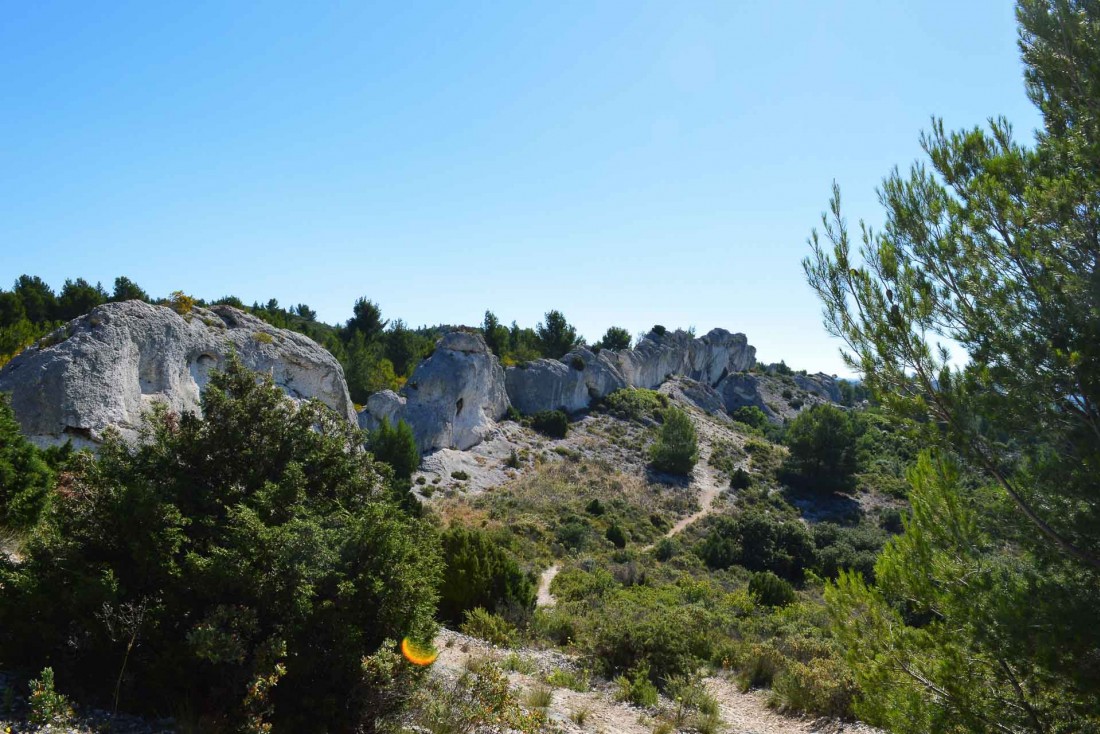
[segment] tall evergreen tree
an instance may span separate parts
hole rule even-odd
[[[576,328],[569,324],[563,313],[554,309],[545,314],[545,320],[536,327],[540,351],[544,356],[556,359],[561,357],[584,341],[578,336]]]
[[[880,192],[887,216],[882,232],[860,227],[860,258],[855,257],[836,188],[822,238],[815,231],[805,271],[826,306],[827,327],[847,343],[846,359],[890,412],[924,420],[926,439],[940,450],[923,458],[911,476],[914,517],[876,565],[876,586],[848,574],[827,595],[863,694],[859,711],[896,731],[1100,731],[1100,630],[1094,621],[1100,599],[1100,102],[1100,4],[1090,0],[1022,0],[1017,7],[1028,94],[1042,112],[1044,124],[1033,148],[1019,144],[1005,119],[992,120],[989,128],[949,133],[938,120],[921,140],[930,164],[887,177]],[[958,368],[939,341],[960,345],[970,361]]]

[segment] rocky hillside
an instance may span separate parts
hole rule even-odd
[[[839,398],[835,379],[824,375],[778,376],[756,368],[755,350],[743,335],[716,328],[698,339],[687,332],[655,328],[632,349],[592,351],[581,346],[559,359],[539,359],[504,368],[479,332],[453,331],[441,337],[430,357],[420,362],[400,393],[388,390],[374,393],[356,417],[340,364],[325,350],[302,334],[273,326],[230,306],[196,307],[182,315],[172,308],[135,301],[104,304],[44,338],[0,369],[0,392],[8,392],[25,433],[41,446],[72,440],[76,446],[96,445],[109,425],[131,440],[138,435],[142,415],[158,402],[175,411],[196,411],[210,371],[223,365],[230,354],[236,354],[248,368],[270,374],[276,383],[295,399],[317,399],[366,429],[376,428],[383,419],[410,423],[422,455],[444,450],[466,450],[498,435],[498,422],[513,408],[526,415],[557,409],[575,416],[622,387],[656,388],[672,377],[686,377],[684,398],[712,413],[730,413],[745,406],[755,406],[776,423],[815,403]]]

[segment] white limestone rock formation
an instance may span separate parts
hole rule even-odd
[[[699,339],[682,330],[673,331],[653,330],[634,348],[627,350],[603,350],[597,354],[583,348],[574,351],[559,360],[541,359],[506,369],[506,381],[509,398],[517,409],[525,413],[558,409],[575,412],[585,409],[595,400],[623,387],[657,388],[671,376],[683,376],[714,388],[727,375],[745,370],[755,365],[755,348],[749,345],[744,334],[733,334],[723,329],[715,329]]]
[[[392,423],[403,419],[412,427],[421,453],[425,454],[441,449],[467,449],[481,442],[496,426],[496,421],[503,417],[509,406],[503,369],[479,333],[451,332],[440,339],[432,355],[418,365],[399,395],[388,390],[370,396],[366,407],[359,415],[359,425],[366,429],[374,429],[384,417]]]
[[[276,384],[297,400],[318,399],[351,422],[356,418],[340,364],[326,350],[302,334],[273,327],[255,317],[228,306],[198,307],[182,316],[170,308],[136,301],[105,304],[62,327],[16,357],[0,371],[0,392],[11,392],[13,409],[25,434],[39,446],[54,445],[71,439],[76,446],[96,446],[109,426],[117,429],[128,440],[136,439],[145,414],[156,401],[177,412],[200,412],[200,396],[212,370],[223,367],[229,355],[234,352],[249,369],[270,374]]]

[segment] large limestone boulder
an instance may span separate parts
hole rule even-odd
[[[97,445],[107,427],[115,427],[129,441],[137,438],[143,415],[157,402],[176,412],[200,412],[200,396],[213,370],[223,367],[232,352],[250,369],[270,374],[275,383],[296,399],[318,399],[349,420],[356,418],[340,364],[324,349],[302,334],[273,327],[257,318],[230,307],[197,308],[182,316],[170,308],[134,301],[101,305],[19,354],[0,371],[0,391],[11,393],[13,408],[24,432],[38,445],[59,444],[71,439],[78,446]]]
[[[440,339],[432,355],[418,365],[400,394],[387,391],[370,396],[367,406],[359,415],[359,426],[372,430],[385,418],[392,423],[403,419],[412,427],[421,452],[426,454],[441,449],[467,449],[479,443],[496,427],[496,423],[507,411],[509,403],[505,388],[504,370],[479,333],[451,332]]]
[[[576,412],[587,407],[591,401],[585,379],[584,370],[558,360],[548,359],[538,359],[506,370],[506,388],[511,404],[524,414],[531,414],[543,410],[563,410],[567,412]]]

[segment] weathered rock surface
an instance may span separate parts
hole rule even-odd
[[[369,397],[366,408],[358,414],[360,427],[373,430],[385,417],[392,423],[403,419],[412,427],[421,453],[428,453],[441,449],[467,449],[483,440],[495,427],[495,422],[505,414],[509,405],[503,369],[479,333],[451,332],[440,339],[433,354],[418,365],[400,395],[387,390]]]
[[[561,409],[571,413],[583,410],[591,401],[583,370],[577,369],[561,361],[550,359],[538,359],[506,370],[506,388],[511,404],[524,414],[530,414],[543,410]]]
[[[744,334],[733,334],[723,329],[714,329],[703,337],[695,338],[683,331],[650,332],[633,350],[603,350],[597,355],[586,349],[575,350],[560,360],[541,359],[506,370],[507,393],[514,407],[525,413],[558,409],[573,413],[587,408],[593,400],[601,398],[622,387],[657,388],[671,376],[683,376],[709,386],[715,386],[727,375],[745,370],[755,365],[755,348],[749,345]]]
[[[273,327],[257,318],[227,306],[194,309],[183,317],[170,308],[134,301],[105,304],[66,325],[13,359],[0,372],[0,391],[12,394],[12,406],[25,434],[38,445],[58,444],[70,439],[78,446],[96,445],[107,427],[114,426],[129,440],[137,438],[143,415],[157,401],[176,412],[200,412],[200,395],[212,371],[224,366],[230,353],[235,353],[247,368],[270,374],[275,383],[296,399],[317,399],[353,422],[355,417],[340,364],[326,350],[302,334]]]

